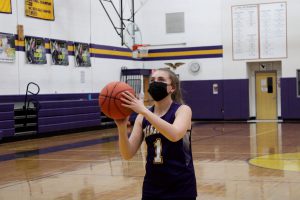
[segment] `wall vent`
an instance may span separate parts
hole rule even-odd
[[[166,16],[166,33],[184,33],[185,31],[184,14],[184,12],[178,12],[174,13],[167,13]]]

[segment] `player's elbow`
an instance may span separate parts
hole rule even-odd
[[[133,156],[128,154],[121,154],[122,159],[126,160],[130,160]]]
[[[180,137],[176,137],[171,140],[173,142],[178,142],[181,138]]]
[[[129,159],[130,161],[131,157],[123,156],[122,157],[123,159],[128,161]]]
[[[172,135],[170,135],[169,140],[172,142],[177,142],[182,139],[184,135],[186,132],[186,131],[175,129],[177,130],[174,130]]]
[[[182,138],[180,133],[178,133],[180,132],[176,133],[169,138],[170,141],[173,142],[177,142]]]
[[[168,139],[172,142],[176,142],[180,140],[181,139],[174,137],[176,138],[170,138]]]

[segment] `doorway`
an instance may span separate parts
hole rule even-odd
[[[280,120],[281,116],[281,83],[280,85],[282,74],[282,65],[281,61],[267,61],[263,62],[247,62],[247,71],[249,82],[249,117],[250,121],[255,120],[265,119]],[[263,110],[267,109],[269,102],[271,102],[273,106],[272,109],[272,113],[267,116],[261,116],[265,114],[260,113],[265,111]],[[274,99],[270,100],[264,99],[271,96],[276,98]],[[267,93],[272,91],[273,89],[272,93]],[[273,107],[275,103],[275,108]]]
[[[276,72],[256,72],[255,78],[256,98],[256,116],[257,120],[273,120],[277,119],[277,76]]]

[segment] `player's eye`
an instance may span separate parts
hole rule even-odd
[[[166,82],[167,81],[166,78],[162,77],[158,77],[157,80],[159,82]]]
[[[162,82],[167,83],[167,79],[163,77],[153,77],[150,79],[150,83],[155,82]]]

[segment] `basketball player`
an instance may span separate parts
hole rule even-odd
[[[192,156],[191,149],[191,122],[192,112],[189,106],[182,104],[181,92],[178,77],[173,72],[168,69],[159,69],[152,74],[148,91],[154,100],[154,106],[148,109],[144,106],[143,102],[139,100],[128,92],[124,92],[122,100],[124,106],[129,108],[138,113],[132,132],[129,139],[127,133],[127,126],[128,118],[115,121],[118,127],[119,137],[119,145],[121,154],[124,159],[129,159],[133,157],[141,145],[142,141],[145,140],[147,145],[147,155],[146,172],[143,183],[142,200],[195,200],[197,195],[196,182]]]

